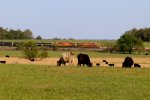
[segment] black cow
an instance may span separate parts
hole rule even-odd
[[[108,62],[105,60],[103,60],[103,62]]]
[[[78,60],[78,66],[81,66],[82,63],[84,67],[85,63],[88,67],[91,67],[92,66],[92,62],[91,64],[90,59],[88,55],[86,54],[80,54],[82,53],[78,54],[77,58]]]
[[[7,62],[5,61],[0,61],[0,64],[5,64]]]
[[[114,67],[114,64],[107,64],[111,67]]]
[[[61,66],[62,63],[65,67],[66,62],[67,63],[63,58],[64,57],[60,57],[59,61],[57,61],[57,66]]]
[[[126,57],[123,63],[122,64],[122,68],[131,68],[131,67],[134,63],[133,59],[130,57]]]
[[[134,66],[136,68],[140,68],[141,67],[140,64],[135,63]]]
[[[100,66],[100,63],[96,63],[96,66]]]
[[[8,58],[11,56],[7,55],[5,56]]]

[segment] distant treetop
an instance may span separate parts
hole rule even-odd
[[[130,34],[134,35],[137,39],[147,42],[150,41],[150,28],[139,29],[133,28],[135,29],[132,29],[128,31],[127,31],[123,34]]]
[[[27,29],[23,31],[19,29],[17,30],[5,28],[7,29],[5,29],[1,27],[0,28],[0,39],[33,39],[33,34],[31,30]]]

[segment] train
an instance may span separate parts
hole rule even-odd
[[[48,47],[61,47],[66,48],[64,47],[75,48],[99,48],[99,45],[96,43],[80,43],[66,42],[62,41],[60,42],[53,42],[55,43],[47,42],[36,42],[35,45],[39,47],[43,47],[41,46]],[[18,45],[25,43],[23,42],[5,42],[1,41],[0,44],[0,46],[15,47],[20,46]]]

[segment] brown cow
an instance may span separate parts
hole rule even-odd
[[[57,66],[61,66],[61,64],[64,64],[64,67],[66,63],[68,63],[72,64],[74,60],[74,53],[72,52],[64,52],[66,53],[62,53],[62,55],[59,60],[58,62],[57,60]]]

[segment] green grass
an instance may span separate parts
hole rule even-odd
[[[145,57],[150,57],[149,55],[144,55],[142,52],[141,55],[137,54],[120,54],[106,53],[101,52],[89,51],[72,51],[74,52],[76,56],[80,53],[88,54],[90,57],[99,57],[103,58],[108,57],[112,58],[115,57],[124,57],[128,56],[133,57],[140,57],[143,58],[141,57],[147,58]],[[23,57],[23,55],[22,51],[16,50],[18,51],[12,50],[0,50],[0,57],[5,57],[3,56],[10,55],[12,57]],[[63,53],[67,51],[48,51],[48,56],[51,57],[60,57],[62,54]]]
[[[150,48],[150,42],[144,42],[144,46]]]
[[[150,98],[150,69],[148,68],[135,69],[135,68],[128,69],[116,68],[108,68],[94,67],[90,68],[86,67],[78,67],[74,66],[74,67],[69,66],[65,67],[50,66],[46,66],[24,65],[0,65],[0,100],[149,100]]]

